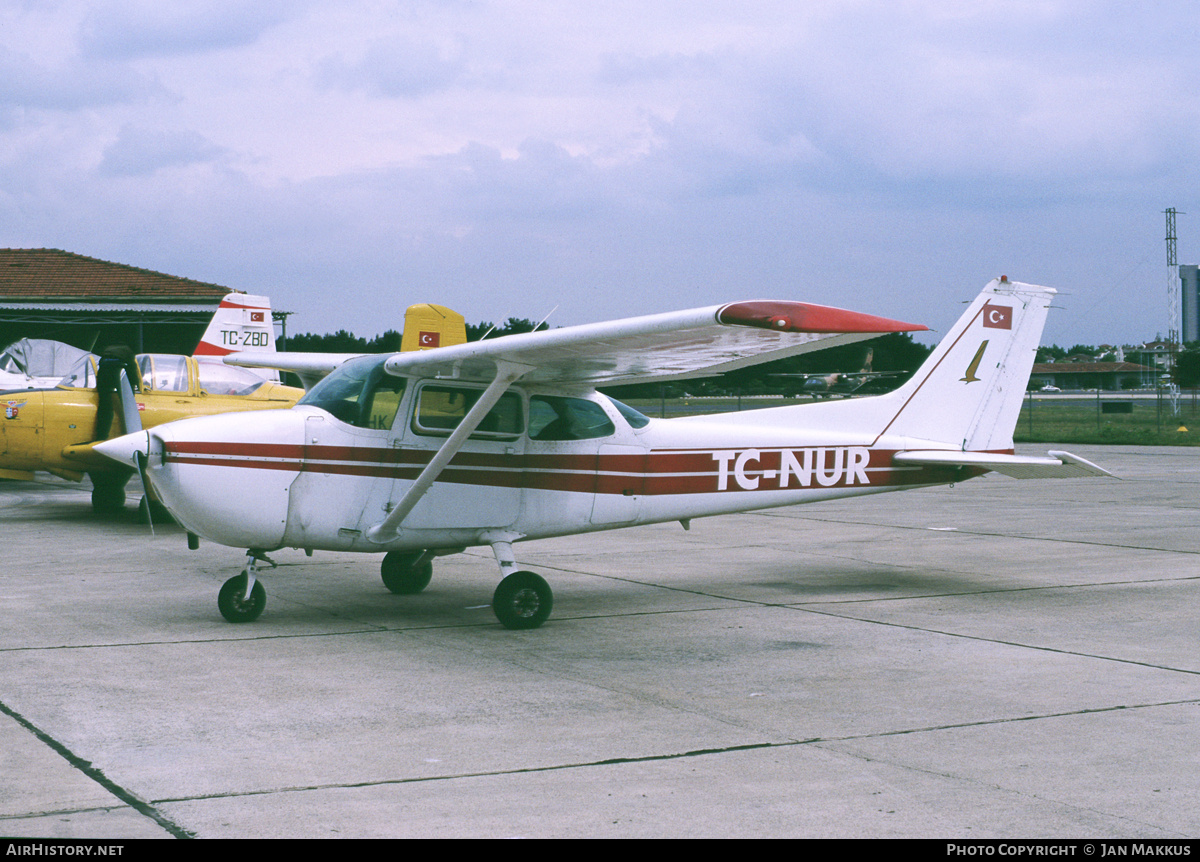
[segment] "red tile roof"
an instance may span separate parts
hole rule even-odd
[[[12,301],[54,299],[155,300],[210,300],[217,302],[232,290],[229,288],[96,259],[55,249],[0,249],[0,300]]]

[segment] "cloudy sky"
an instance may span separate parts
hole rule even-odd
[[[1002,274],[1062,290],[1044,340],[1064,344],[1147,340],[1168,328],[1164,208],[1178,207],[1180,262],[1200,262],[1200,7],[1192,1],[1131,3],[1114,0],[353,0],[0,0],[0,247],[52,247],[272,296],[276,308],[294,311],[290,331],[377,333],[399,326],[407,304],[433,301],[456,308],[471,321],[544,316],[561,325],[760,297],[808,300],[893,316],[945,330],[987,279]]]

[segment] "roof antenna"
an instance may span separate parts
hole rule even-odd
[[[549,311],[530,331],[532,332],[536,332],[540,326],[544,324],[552,314],[556,311],[559,306],[557,305]],[[490,327],[479,340],[482,341],[496,329],[498,325],[493,323]]]
[[[549,311],[542,319],[533,328],[530,332],[536,332],[541,325],[545,323],[552,314],[556,311],[559,306],[557,305]]]

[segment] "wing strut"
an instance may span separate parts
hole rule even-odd
[[[378,544],[386,543],[394,538],[401,524],[467,440],[511,385],[534,367],[507,361],[498,361],[496,376],[459,424],[435,454],[403,497],[382,522],[367,530],[366,535],[369,540]]]

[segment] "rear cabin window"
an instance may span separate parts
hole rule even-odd
[[[386,373],[383,366],[388,356],[376,357],[360,357],[347,362],[329,374],[300,399],[298,404],[317,407],[331,413],[335,418],[358,427],[380,430],[386,430],[391,428],[405,390],[406,378],[393,376]]]
[[[247,396],[261,387],[267,381],[248,370],[215,362],[197,361],[197,368],[200,387],[203,392],[213,395],[226,395]]]
[[[426,385],[420,390],[419,399],[413,419],[413,430],[423,435],[448,435],[459,425],[482,394],[483,390],[435,385]],[[520,435],[523,430],[522,404],[520,396],[514,392],[506,392],[492,408],[471,437],[513,438]]]
[[[601,406],[589,400],[565,397],[535,395],[530,397],[530,415],[529,424],[530,438],[537,441],[563,441],[591,439],[608,436],[615,433],[615,426]]]

